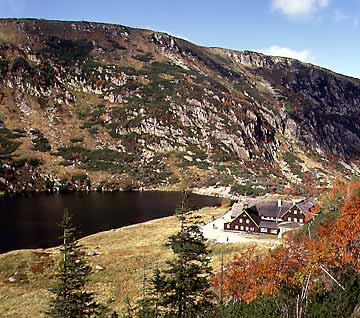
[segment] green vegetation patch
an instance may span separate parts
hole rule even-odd
[[[289,165],[293,164],[297,162],[302,163],[304,163],[304,161],[300,158],[294,154],[290,152],[286,152],[284,155],[284,159]]]
[[[21,73],[23,80],[26,81],[35,86],[43,88],[46,88],[53,85],[55,81],[55,73],[53,68],[48,62],[44,62],[39,65],[32,64],[24,58],[20,56],[15,58],[12,63],[11,67],[11,71]]]
[[[90,110],[84,110],[78,109],[77,112],[79,118],[84,120],[83,124],[79,127],[82,129],[87,129],[90,134],[97,134],[99,126],[104,126],[104,122],[102,118],[101,117],[105,112],[105,106],[102,104],[98,104],[94,109]]]
[[[148,63],[149,62],[153,59],[153,55],[150,53],[144,53],[146,54],[141,54],[134,56],[134,59],[144,62]]]
[[[7,60],[1,59],[0,60],[0,76],[4,76],[8,71],[9,67],[9,62]]]
[[[43,152],[47,152],[51,150],[51,147],[47,138],[42,136],[41,136],[32,140],[33,145],[33,149],[37,151]]]
[[[111,38],[106,39],[111,43],[114,49],[123,50],[127,50],[127,48],[121,45],[116,41]]]
[[[253,196],[257,196],[265,194],[267,192],[266,189],[260,189],[256,187],[251,183],[248,183],[244,184],[236,184],[231,187],[231,192],[236,193],[242,195]]]
[[[83,142],[84,139],[81,137],[73,137],[75,138],[71,138],[70,140],[72,143],[76,143]]]
[[[48,140],[43,134],[40,130],[36,129],[31,129],[31,134],[34,136],[31,141],[33,145],[33,150],[37,151],[46,152],[50,151],[51,149],[51,147]]]
[[[17,132],[13,132],[10,130],[6,128],[0,128],[0,159],[9,159],[11,158],[11,154],[16,151],[21,144],[21,143],[22,142],[18,141],[13,140],[19,138],[24,137],[24,135]]]
[[[133,161],[134,157],[128,154],[123,152],[119,152],[107,149],[98,149],[92,150],[88,149],[78,146],[71,146],[67,147],[62,147],[58,149],[57,155],[62,156],[65,160],[61,165],[69,165],[75,162],[80,168],[91,171],[103,171],[122,172],[126,170],[127,164]]]
[[[304,161],[294,154],[289,152],[286,152],[284,155],[284,160],[286,161],[290,168],[292,173],[300,177],[302,177],[303,174],[301,165],[298,163],[304,163]]]
[[[53,36],[46,42],[47,46],[39,51],[40,54],[44,56],[49,58],[54,57],[60,62],[67,64],[72,64],[78,61],[85,60],[93,48],[92,42],[85,39],[75,40],[63,39]]]
[[[286,101],[285,104],[285,110],[287,114],[288,114],[290,118],[294,118],[296,113],[295,109],[293,105],[290,101]]]
[[[181,74],[189,74],[192,72],[187,70],[186,70],[179,66],[172,64],[168,63],[164,63],[156,61],[147,66],[147,70],[148,70],[150,75],[153,76],[157,76],[162,73],[171,75],[175,76]]]
[[[170,171],[164,161],[166,158],[159,154],[160,155],[156,155],[143,166],[134,168],[130,173],[131,176],[135,178],[141,182],[145,184],[153,185],[165,183],[169,180],[174,183],[178,182],[178,180]]]
[[[76,181],[80,182],[84,182],[84,183],[89,181],[90,180],[88,175],[84,174],[77,174],[72,176],[72,181],[76,182]]]
[[[41,165],[42,163],[42,161],[40,159],[36,158],[21,158],[13,161],[12,165],[16,168],[21,168],[25,166],[27,164],[33,167],[37,167]]]

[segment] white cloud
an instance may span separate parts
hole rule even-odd
[[[266,55],[279,56],[285,57],[292,58],[305,62],[312,62],[315,60],[310,51],[308,50],[301,50],[297,51],[290,48],[277,46],[277,44],[266,49],[260,50],[260,52],[266,54]]]
[[[319,9],[327,7],[329,4],[330,0],[272,0],[272,4],[273,8],[290,17],[295,17],[308,16],[319,10]]]

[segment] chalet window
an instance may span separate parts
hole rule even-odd
[[[298,222],[298,219],[296,218],[294,218],[294,222]]]
[[[291,217],[288,217],[288,221],[291,222]]]
[[[241,226],[240,229],[242,232],[244,230],[244,226]]]
[[[259,230],[263,233],[267,233],[268,232],[267,228],[261,228],[261,230]]]
[[[239,220],[239,223],[243,223],[243,219],[241,217]]]
[[[303,223],[303,219],[299,219],[300,223]]]
[[[251,226],[250,231],[254,232],[254,227],[252,227]]]
[[[230,224],[227,224],[227,228],[229,229],[230,228]]]
[[[248,219],[246,219],[246,223],[249,224],[250,222],[250,220]]]
[[[298,211],[295,209],[294,212],[295,216],[296,215]]]
[[[245,230],[248,231],[249,231],[249,227],[246,227]]]
[[[235,225],[235,229],[238,230],[239,228],[239,226],[237,225]]]

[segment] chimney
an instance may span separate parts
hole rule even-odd
[[[282,205],[282,201],[280,200],[278,200],[278,207],[280,208]]]

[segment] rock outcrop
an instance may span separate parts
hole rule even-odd
[[[201,47],[167,34],[115,25],[85,22],[0,19],[0,123],[0,191],[6,192],[54,189],[96,189],[105,190],[147,187],[169,187],[184,182],[193,187],[230,186],[233,192],[252,194],[283,191],[289,188],[304,192],[304,181],[311,187],[323,187],[339,176],[350,177],[358,172],[357,161],[360,151],[360,81],[340,75],[313,65],[286,58],[266,56],[260,53]]]

